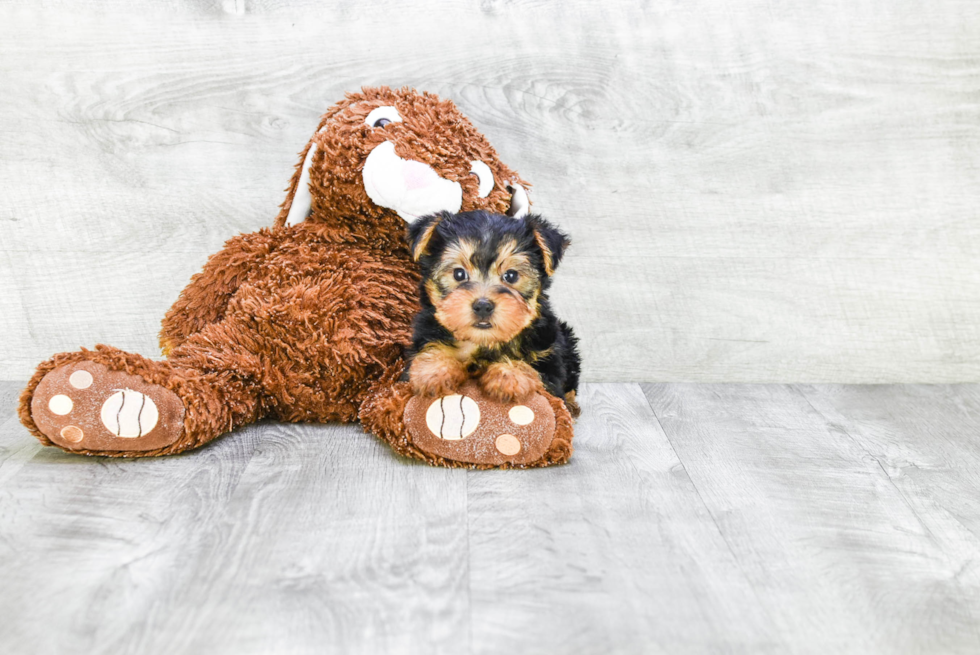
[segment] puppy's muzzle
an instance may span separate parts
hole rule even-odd
[[[474,326],[484,329],[491,327],[490,321],[486,320],[491,317],[495,309],[495,303],[486,298],[480,298],[472,303],[472,311],[479,320]]]

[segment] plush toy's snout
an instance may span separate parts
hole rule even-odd
[[[443,178],[431,166],[412,159],[403,159],[396,154],[394,142],[385,141],[371,151],[364,165],[363,180],[366,193],[375,204],[393,210],[405,220],[414,220],[420,216],[444,210],[456,212],[462,207],[463,191],[459,183]]]

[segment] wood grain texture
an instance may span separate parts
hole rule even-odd
[[[182,456],[132,461],[85,458],[39,447],[7,409],[0,418],[0,652],[70,655],[85,653],[451,653],[756,653],[967,654],[980,650],[980,474],[980,386],[834,386],[589,384],[584,386],[574,459],[565,467],[528,471],[440,470],[402,459],[354,426],[258,424]]]
[[[0,380],[0,417],[15,416],[20,394],[24,385],[22,381],[4,381]]]
[[[980,584],[976,564],[980,546],[976,530],[976,509],[965,507],[980,488],[980,453],[976,445],[978,388],[940,386],[925,392],[916,387],[813,387],[736,385],[648,384],[643,387],[657,417],[759,599],[781,634],[794,634],[794,652],[873,653],[975,653],[980,647]],[[900,481],[904,469],[920,463],[937,467],[929,486]]]
[[[927,544],[917,552],[909,553],[910,565],[905,578],[922,590],[914,601],[927,621],[941,612],[945,629],[936,636],[933,652],[966,652],[980,650],[980,547],[980,503],[976,503],[980,477],[980,393],[974,385],[957,387],[916,385],[896,388],[889,387],[805,386],[800,389],[812,406],[828,418],[834,426],[862,446],[867,460],[877,464],[903,499],[918,523],[908,536],[909,544]],[[903,628],[914,631],[914,624]]]
[[[19,395],[24,385],[22,382],[10,381],[0,381],[0,489],[4,482],[12,477],[41,450],[41,444],[32,438],[25,439],[29,434],[22,427],[16,414]]]
[[[176,635],[161,653],[321,653],[327,651],[350,653],[408,653],[421,643],[431,652],[453,652],[453,644],[466,642],[468,629],[465,474],[460,471],[422,467],[397,459],[384,445],[351,426],[290,426],[271,424],[262,428],[263,439],[220,517],[211,525],[209,538],[193,556],[188,573],[195,582],[174,588],[158,621],[142,632],[159,649],[164,635]]]
[[[568,465],[528,475],[494,471],[468,478],[471,616],[473,653],[683,653],[716,652],[747,653],[786,652],[785,636],[777,635],[772,623],[657,422],[636,384],[590,384],[580,398],[585,412],[576,425],[576,453]]]
[[[45,447],[10,477],[0,468],[0,574],[4,591],[0,596],[0,609],[8,619],[0,623],[0,640],[6,653],[110,653],[171,652],[168,644],[180,635],[163,635],[146,629],[165,618],[173,588],[194,584],[190,564],[196,551],[211,538],[210,525],[228,501],[254,451],[259,430],[256,426],[187,457],[160,458],[144,462],[85,458]],[[24,448],[31,437],[20,425],[4,424],[3,442]]]
[[[189,455],[141,461],[88,459],[45,448],[0,488],[0,608],[7,618],[0,627],[0,643],[4,652],[61,653],[322,653],[325,649],[348,653],[407,653],[426,643],[430,652],[456,652],[451,645],[467,641],[465,476],[462,472],[421,467],[396,459],[387,448],[351,426],[295,426],[264,424],[250,427]],[[19,443],[30,438],[23,429],[14,430]]]
[[[55,2],[8,2],[0,6],[0,329],[0,378],[22,379],[48,354],[100,341],[154,355],[160,318],[188,279],[229,236],[270,224],[294,161],[324,107],[362,84],[413,85],[453,98],[513,166],[534,183],[535,208],[564,225],[576,241],[555,282],[555,304],[582,335],[587,380],[813,381],[968,381],[980,379],[980,127],[980,11],[970,0],[779,3],[757,0],[652,3],[510,0],[325,5],[310,1]]]

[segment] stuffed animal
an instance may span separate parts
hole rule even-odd
[[[441,410],[414,398],[401,377],[413,314],[418,310],[418,274],[405,240],[406,221],[432,212],[481,209],[518,216],[529,211],[526,183],[500,160],[492,147],[452,103],[427,93],[381,87],[350,94],[327,111],[301,156],[274,227],[232,238],[189,283],[164,318],[160,341],[166,361],[153,360],[105,345],[56,355],[40,365],[20,398],[19,415],[25,426],[44,444],[87,455],[134,457],[173,454],[203,445],[218,436],[264,417],[288,421],[352,421],[357,419],[401,454],[439,465],[480,467],[541,466],[566,461],[571,453],[571,419],[562,401],[542,393],[516,408],[491,400],[475,389],[441,399]]]

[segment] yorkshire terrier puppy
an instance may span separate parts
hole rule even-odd
[[[515,402],[543,389],[564,400],[574,417],[580,413],[575,398],[580,372],[580,359],[573,330],[553,314],[546,294],[553,274],[570,240],[539,215],[518,218],[478,211],[457,214],[445,212],[420,218],[408,227],[408,238],[413,258],[419,263],[422,275],[421,290],[421,310],[413,322],[413,340],[407,374],[416,395],[437,396],[452,394],[470,377],[476,377],[483,391],[500,402]]]

